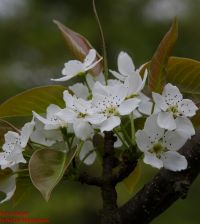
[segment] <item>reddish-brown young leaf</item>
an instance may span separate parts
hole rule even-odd
[[[89,50],[93,48],[89,41],[84,37],[83,36],[67,27],[58,21],[56,20],[54,20],[54,22],[58,27],[62,34],[69,49],[69,50],[74,56],[77,60],[83,61],[87,54],[88,54]],[[102,62],[99,62],[91,71],[91,73],[96,76],[97,75],[99,75],[103,68]],[[97,56],[96,60],[99,60],[101,57],[98,53]]]
[[[166,68],[168,61],[170,55],[173,47],[178,37],[178,23],[176,18],[175,18],[169,30],[164,37],[160,43],[157,49],[152,58],[149,68],[148,86],[150,91],[154,91],[159,92],[161,91],[166,79]]]

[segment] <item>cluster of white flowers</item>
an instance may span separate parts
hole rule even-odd
[[[19,133],[9,131],[5,136],[5,143],[3,146],[3,152],[0,153],[0,165],[1,169],[10,168],[14,170],[21,163],[26,163],[23,153],[29,141],[30,144],[36,144],[49,147],[59,142],[66,142],[66,151],[82,142],[82,147],[79,153],[79,160],[90,166],[95,161],[96,153],[92,141],[94,134],[97,133],[104,135],[104,131],[114,131],[118,138],[115,148],[124,145],[131,147],[136,143],[138,148],[144,153],[144,162],[158,168],[164,167],[169,170],[176,171],[182,170],[187,168],[187,159],[177,152],[195,132],[192,124],[189,118],[195,115],[198,108],[191,100],[183,98],[177,87],[171,84],[167,84],[164,88],[162,95],[155,93],[152,94],[153,100],[142,92],[145,86],[147,75],[147,70],[142,77],[140,74],[140,69],[136,70],[132,60],[127,53],[121,52],[118,57],[118,72],[110,70],[115,79],[105,80],[103,74],[93,78],[89,73],[90,69],[94,68],[99,62],[96,58],[96,50],[90,50],[83,63],[77,60],[73,60],[66,63],[62,73],[63,77],[58,79],[52,79],[55,81],[65,81],[77,76],[84,77],[83,83],[77,83],[66,90],[63,94],[63,98],[65,102],[65,109],[51,103],[47,109],[46,115],[42,116],[35,111],[33,113],[33,120],[25,125]],[[129,117],[130,122],[134,123],[134,120],[142,117],[146,118],[143,130],[135,130],[130,137],[133,141],[127,141],[127,133],[122,120],[125,116]],[[67,139],[68,134],[70,139]]]

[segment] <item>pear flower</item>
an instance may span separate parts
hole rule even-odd
[[[146,119],[145,125],[143,130],[138,130],[136,133],[136,142],[138,147],[144,154],[144,163],[145,163],[157,168],[161,168],[163,167],[170,170],[174,171],[178,171],[183,170],[187,168],[187,161],[185,157],[177,152],[185,143],[187,140],[179,135],[176,131],[166,131],[162,128],[157,125],[157,115],[152,115]]]
[[[46,118],[45,118],[41,116],[35,112],[33,110],[33,116],[38,119],[38,120],[44,124],[44,129],[47,130],[52,130],[61,128],[66,127],[67,127],[67,123],[59,119],[56,115],[62,109],[59,106],[52,104],[48,106],[46,114]]]
[[[24,158],[22,153],[27,144],[30,137],[33,131],[34,125],[35,125],[34,121],[32,121],[30,122],[25,124],[20,133],[9,131],[5,134],[5,142],[2,148],[3,150],[4,151],[0,153],[0,163],[1,169],[4,169],[8,167],[11,167],[20,163],[26,163],[26,161]]]
[[[94,114],[92,109],[91,106],[91,102],[85,100],[81,98],[78,98],[74,95],[73,97],[68,91],[64,91],[64,100],[66,104],[66,108],[57,113],[57,117],[61,120],[65,122],[73,125],[74,132],[76,136],[82,140],[86,140],[86,139],[90,138],[93,133],[93,128],[90,123],[94,124],[98,124],[104,120],[104,116],[99,114]]]
[[[93,94],[92,105],[95,112],[95,113],[100,114],[104,117],[104,121],[99,125],[101,132],[107,131],[111,131],[114,128],[120,125],[121,121],[120,116],[127,115],[133,112],[138,106],[140,102],[140,100],[136,98],[126,99],[127,93],[127,88],[122,84],[117,84],[113,86],[105,86],[98,82],[96,82],[93,89]]]
[[[188,99],[183,99],[182,95],[177,87],[172,85],[173,84],[167,84],[164,88],[162,95],[155,93],[152,94],[155,102],[155,108],[154,112],[159,114],[158,115],[157,122],[160,127],[169,130],[175,130],[178,126],[185,130],[185,135],[189,136],[190,137],[195,134],[194,133],[194,129],[192,124],[188,118],[186,117],[191,117],[195,115],[198,109],[197,107],[192,100]]]
[[[111,74],[121,81],[123,81],[124,82],[126,78],[130,77],[134,77],[130,79],[131,83],[130,87],[135,91],[133,92],[138,92],[142,90],[146,81],[147,76],[147,72],[145,70],[145,74],[143,80],[142,80],[139,71],[140,73],[140,69],[135,70],[135,66],[130,56],[125,52],[120,52],[118,56],[118,72],[110,70]],[[131,86],[132,84],[132,88]]]
[[[97,61],[95,60],[96,58],[96,50],[92,49],[91,49],[83,62],[76,60],[71,60],[63,65],[65,66],[62,71],[62,75],[65,76],[58,79],[52,79],[50,80],[57,81],[66,81],[74,77],[79,75],[84,74],[90,70],[91,69],[95,67],[102,59],[102,58]]]
[[[30,137],[30,138],[32,142],[46,146],[51,146],[57,142],[59,142],[63,141],[63,139],[62,134],[60,130],[45,130],[44,128],[44,124],[38,120],[35,120],[35,127]]]

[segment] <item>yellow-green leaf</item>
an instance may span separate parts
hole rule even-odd
[[[166,68],[168,61],[170,55],[173,47],[178,37],[178,23],[176,19],[175,19],[172,24],[172,25],[160,43],[156,51],[153,56],[149,66],[149,70],[148,85],[150,91],[153,91],[160,92],[165,82],[166,76]]]
[[[63,86],[59,86],[55,85],[56,86],[47,86],[30,89],[12,97],[0,105],[0,118],[5,117],[29,116],[31,116],[33,110],[37,112],[38,113],[45,113],[47,108],[49,104],[56,104],[60,106],[64,106],[63,95],[63,91],[67,89]]]
[[[67,168],[70,164],[75,155],[76,155],[77,149],[71,150],[66,156],[66,153],[60,151],[49,149],[40,149],[35,152],[32,156],[29,162],[29,171],[31,180],[34,186],[39,190],[46,201],[48,201],[50,197],[50,195],[52,191],[62,178]]]
[[[123,183],[127,190],[130,194],[133,193],[134,189],[135,189],[136,185],[138,182],[140,178],[141,174],[141,170],[142,170],[141,166],[141,162],[139,160],[138,163],[136,167],[132,173],[125,179],[124,178]]]
[[[58,27],[61,32],[70,51],[74,56],[77,60],[83,61],[87,54],[88,54],[89,50],[93,48],[89,41],[84,37],[78,33],[76,32],[75,32],[58,21],[54,20],[54,22]],[[94,75],[99,75],[103,68],[102,62],[99,62],[91,71],[91,73]],[[101,57],[98,53],[97,56],[96,60],[99,60]]]

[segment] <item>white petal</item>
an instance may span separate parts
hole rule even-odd
[[[159,140],[163,137],[164,133],[164,129],[162,129],[162,128],[158,126],[157,121],[157,115],[153,115],[149,116],[146,120],[144,127],[145,132],[146,132],[149,137],[150,141],[153,143]]]
[[[119,73],[115,71],[111,70],[109,70],[112,75],[116,78],[121,81],[124,81],[125,79],[126,78]]]
[[[67,107],[71,108],[75,108],[74,107],[73,104],[74,106],[74,101],[75,97],[72,96],[68,91],[67,89],[65,92],[64,90],[63,97],[63,98]]]
[[[66,76],[56,79],[51,79],[51,81],[61,81],[59,82],[67,81],[74,77],[75,76],[68,76],[70,75]]]
[[[92,153],[91,150],[93,150],[94,146],[93,148],[93,145],[91,141],[85,141],[83,145],[80,152],[79,157],[81,161],[84,159],[84,163],[87,165],[92,165],[94,162],[96,158],[96,152],[93,151]],[[88,156],[87,157],[87,158],[84,157]]]
[[[148,164],[154,167],[159,169],[163,167],[163,163],[162,160],[159,159],[153,154],[146,152],[144,155],[144,163]]]
[[[183,115],[187,117],[191,117],[195,115],[197,110],[198,110],[198,108],[194,103],[193,101],[188,99],[185,99],[181,101],[178,105],[179,109],[182,113]]]
[[[51,124],[53,123],[49,120],[41,116],[35,112],[34,111],[32,112],[34,117],[36,118],[44,124]]]
[[[15,192],[16,188],[16,179],[17,175],[12,175],[12,176],[5,178],[1,179],[0,190],[0,191],[5,193],[6,194],[6,198],[4,198],[1,202],[0,200],[0,204],[1,204],[11,199]]]
[[[166,111],[168,107],[168,106],[165,101],[164,97],[157,93],[154,93],[153,91],[152,96],[154,101],[157,107],[163,110],[164,111]]]
[[[47,108],[47,119],[51,119],[52,117],[53,116],[62,109],[58,106],[54,104],[50,104]]]
[[[117,137],[117,140],[114,144],[114,148],[118,148],[122,146],[123,145],[121,141],[115,134],[115,137]]]
[[[128,93],[129,95],[138,93],[138,88],[139,90],[142,84],[142,79],[140,75],[141,74],[139,74],[135,72],[133,74],[126,77],[124,82],[125,86],[127,86],[129,90]]]
[[[131,58],[128,54],[124,52],[120,52],[119,56],[118,57],[118,69],[121,74],[125,76],[127,76],[131,74],[135,71],[135,67]]]
[[[77,117],[77,113],[73,111],[73,110],[69,108],[64,108],[66,109],[62,109],[59,113],[56,114],[59,119],[67,123],[73,123],[73,122],[76,118]]]
[[[21,143],[21,147],[24,148],[25,148],[33,131],[35,124],[35,122],[33,121],[26,123],[22,129],[21,132],[21,137],[20,135]]]
[[[86,72],[91,69],[95,67],[102,59],[101,57],[99,60],[94,62],[94,63],[89,66],[85,67],[84,70]]]
[[[94,86],[93,89],[93,95],[97,95],[95,94],[99,95],[108,96],[109,94],[108,88],[105,88],[107,87],[101,84],[101,83],[97,81]]]
[[[164,136],[163,139],[163,144],[167,149],[175,151],[179,150],[186,142],[188,140],[182,137],[175,131],[167,131]]]
[[[73,124],[73,126],[75,134],[77,137],[78,138],[82,140],[86,140],[86,139],[90,138],[93,133],[93,129],[89,123],[84,121],[81,119],[77,119]]]
[[[170,105],[175,105],[182,100],[182,95],[177,87],[172,85],[173,84],[168,83],[164,88],[164,90],[162,94],[162,95],[165,99],[166,102]]]
[[[176,132],[180,133],[178,134],[187,139],[190,139],[192,135],[193,136],[195,134],[195,130],[192,123],[188,118],[184,117],[178,117],[175,119],[176,125]]]
[[[177,152],[167,151],[169,152],[164,153],[162,157],[164,168],[168,169],[172,171],[179,171],[184,170],[186,169],[188,164],[186,158],[182,155]]]
[[[94,49],[90,49],[84,61],[84,67],[87,67],[91,65],[94,61],[96,57],[96,50]]]
[[[89,92],[87,87],[81,83],[78,83],[74,84],[75,85],[69,87],[70,90],[73,91],[74,94],[79,98],[87,99],[88,95],[89,97]]]
[[[148,73],[147,68],[144,73],[143,79],[141,85],[138,87],[137,92],[139,92],[144,88],[147,78]],[[138,71],[139,76],[140,74],[138,69]]]
[[[138,130],[135,135],[136,137],[136,142],[139,149],[143,152],[145,152],[149,150],[153,145],[150,140],[148,135],[147,134],[144,130]]]
[[[146,115],[151,115],[153,106],[153,103],[149,101],[142,101],[139,105],[138,110],[142,113]]]
[[[176,127],[176,123],[173,117],[172,113],[168,112],[160,112],[158,115],[158,117],[157,122],[160,127],[168,130],[174,130]]]
[[[79,99],[74,99],[74,103],[75,111],[77,111],[81,113],[86,114],[90,112],[91,110],[91,101],[88,101],[81,98],[77,98]]]
[[[107,131],[111,131],[112,130],[116,127],[120,125],[121,121],[119,117],[117,116],[113,116],[111,117],[110,117],[106,120],[100,125],[101,132]]]
[[[133,99],[129,99],[122,102],[119,107],[118,110],[120,114],[121,115],[125,115],[129,114],[138,107],[138,106],[140,102],[140,100],[136,98],[131,98]]]
[[[63,70],[62,71],[62,75],[72,77],[82,72],[84,72],[83,65],[83,63],[77,60],[72,60],[70,61],[66,63],[65,62],[65,66]]]
[[[95,125],[100,124],[108,118],[102,114],[96,114],[96,113],[92,115],[88,115],[85,119],[86,121],[90,122],[90,123]]]

